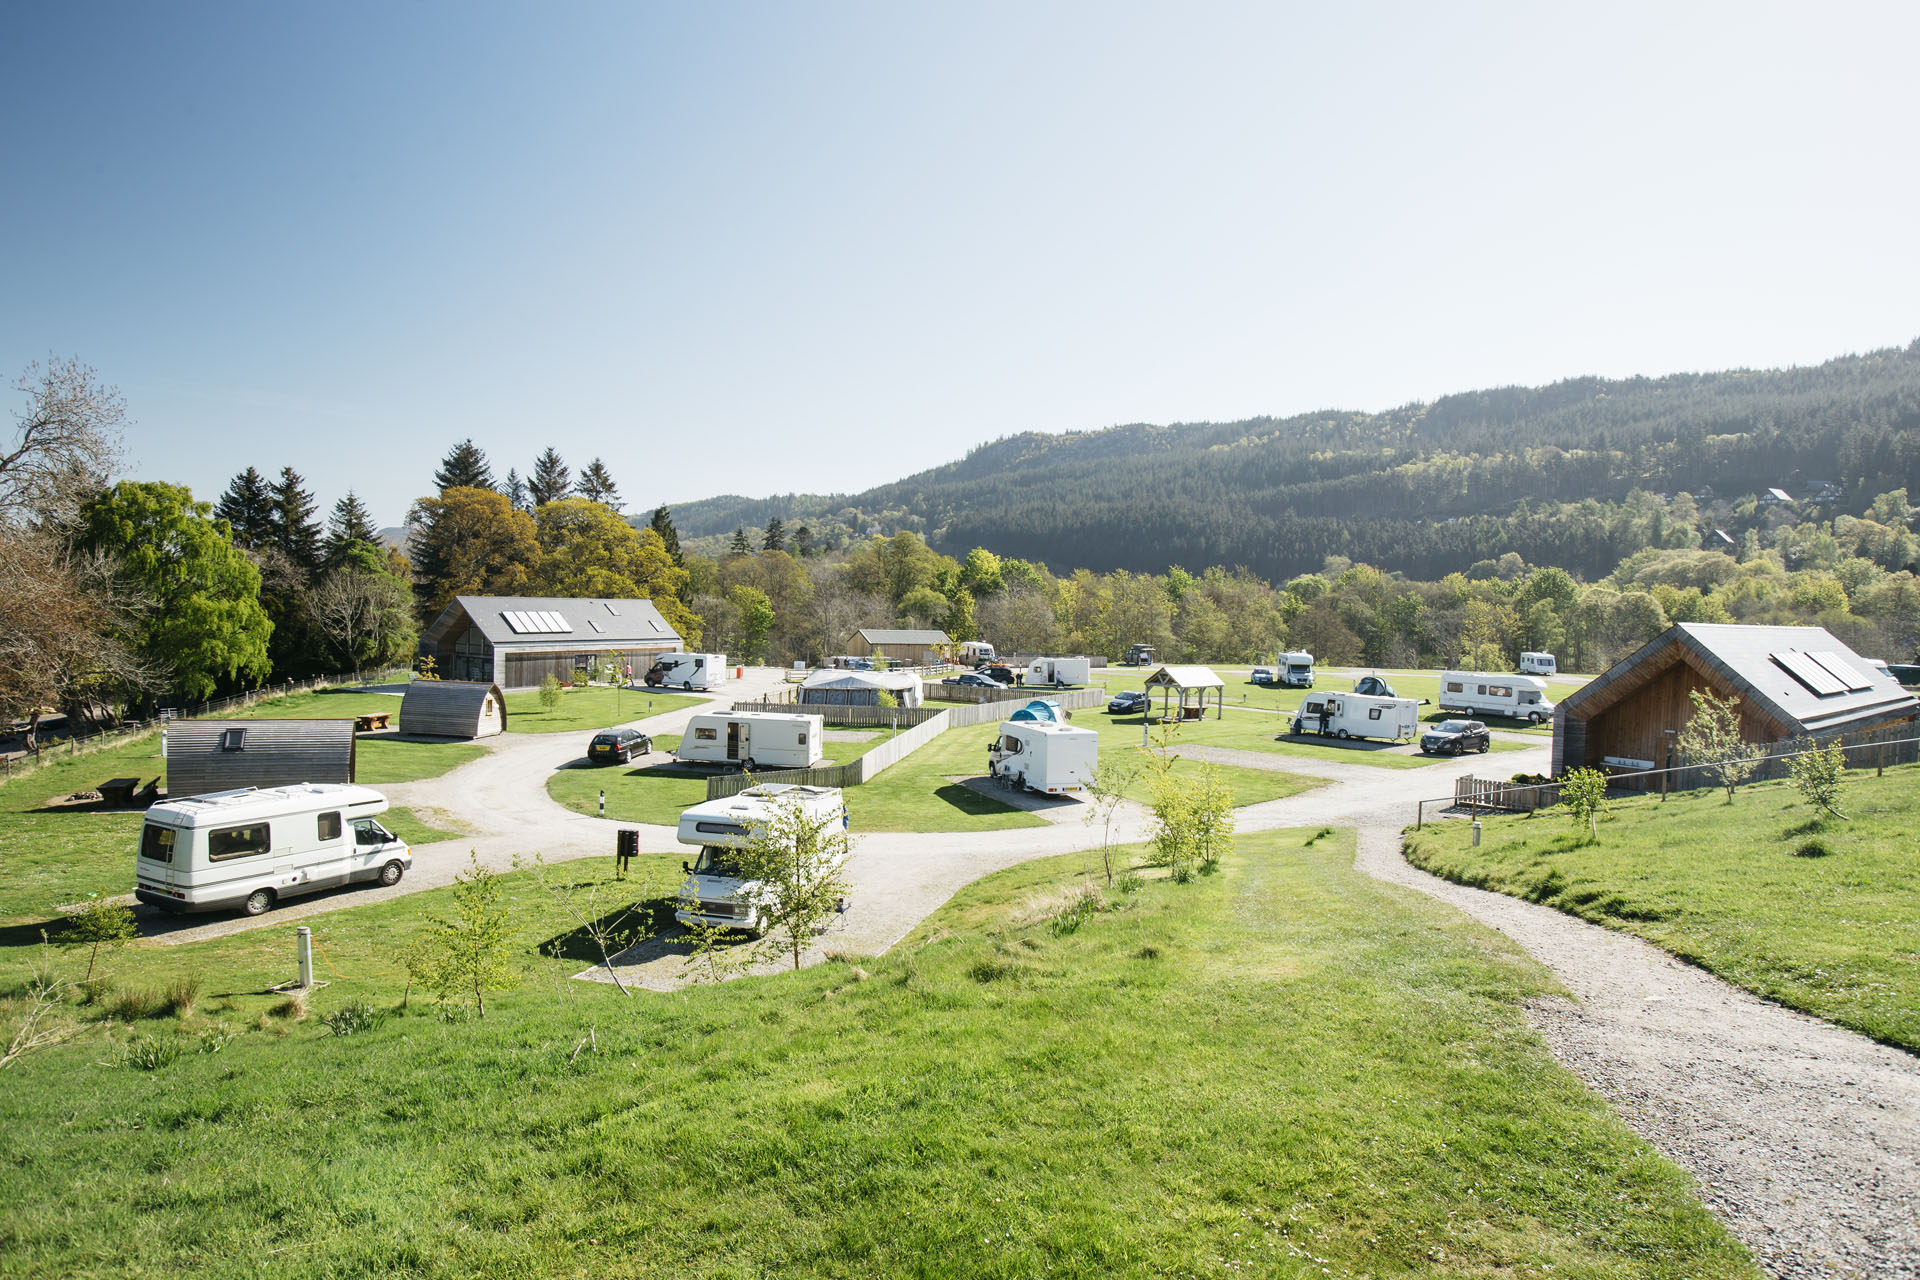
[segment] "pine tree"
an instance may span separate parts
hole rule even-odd
[[[809,527],[801,524],[796,530],[793,537],[793,551],[796,556],[803,559],[812,556],[815,552],[815,546],[813,534]]]
[[[743,526],[737,527],[736,532],[733,536],[729,549],[729,554],[752,554],[751,544]]]
[[[492,490],[495,486],[486,454],[469,437],[456,445],[446,456],[433,479],[442,493],[452,487],[467,487]]]
[[[250,467],[235,477],[217,503],[213,514],[229,523],[233,544],[244,549],[254,548],[268,541],[273,535],[273,500],[267,481],[255,468]]]
[[[358,542],[378,547],[381,541],[378,529],[374,525],[370,512],[354,491],[350,490],[332,507],[325,542],[326,563],[338,566],[348,549]]]
[[[278,479],[270,488],[272,540],[293,563],[310,572],[317,571],[321,563],[322,532],[319,523],[313,518],[318,505],[311,493],[305,489],[303,477],[289,466],[283,468]]]
[[[651,527],[660,535],[664,544],[676,567],[684,568],[684,561],[676,528],[667,505],[661,505],[654,511],[650,523]]]
[[[537,459],[527,482],[530,497],[534,506],[544,505],[567,496],[572,486],[570,470],[555,449],[549,445]]]
[[[529,494],[526,484],[515,469],[510,468],[501,491],[515,510],[528,511],[531,506]]]
[[[777,515],[770,517],[763,535],[762,549],[766,551],[786,551],[786,537],[783,523]]]
[[[622,504],[618,496],[615,483],[600,458],[595,457],[583,470],[575,488],[578,495],[592,501],[600,503],[618,512]]]

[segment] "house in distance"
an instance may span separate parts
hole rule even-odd
[[[891,658],[908,665],[933,665],[943,662],[953,643],[946,632],[929,629],[904,629],[864,628],[855,632],[845,651],[848,656]]]
[[[484,682],[506,689],[536,688],[549,673],[564,682],[587,675],[612,658],[642,675],[659,655],[680,650],[684,641],[648,600],[456,596],[420,636],[420,653],[434,657],[436,673],[448,680]]]
[[[1820,627],[1679,623],[1559,703],[1555,711],[1552,767],[1555,778],[1583,766],[1627,771],[1668,767],[1671,746],[1693,712],[1689,693],[1698,688],[1741,700],[1742,735],[1752,742],[1771,743],[1802,737],[1825,738],[1915,720],[1920,702],[1885,673]],[[1647,779],[1626,778],[1621,785],[1647,786]]]

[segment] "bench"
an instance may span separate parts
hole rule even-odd
[[[126,807],[131,805],[134,792],[139,785],[140,779],[136,777],[113,778],[100,784],[97,789],[108,804],[114,807]]]
[[[356,732],[368,732],[376,730],[384,730],[391,727],[392,712],[377,712],[363,714],[356,717]]]

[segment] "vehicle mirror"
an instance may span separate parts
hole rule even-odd
[[[683,859],[682,867],[683,869],[683,873],[692,874],[691,864]]]

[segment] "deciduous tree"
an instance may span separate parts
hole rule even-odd
[[[454,596],[462,594],[517,594],[526,588],[542,557],[532,517],[511,508],[504,496],[486,488],[454,487],[437,497],[420,498],[409,512],[410,552],[414,567],[416,600],[423,625],[437,616]]]
[[[1704,769],[1726,789],[1728,803],[1732,804],[1736,788],[1754,773],[1764,755],[1764,746],[1747,740],[1742,734],[1740,713],[1741,701],[1738,697],[1720,698],[1710,690],[1695,688],[1688,693],[1694,712],[1677,737],[1676,745],[1684,763]]]
[[[539,506],[534,523],[540,558],[529,579],[532,589],[547,594],[576,597],[600,596],[651,600],[677,632],[686,638],[698,633],[699,619],[680,602],[687,572],[674,565],[658,535],[651,527],[639,531],[608,507],[575,496]]]
[[[33,521],[65,528],[77,520],[81,507],[101,489],[116,462],[126,408],[116,389],[100,384],[93,369],[76,360],[52,358],[45,365],[30,363],[14,385],[28,400],[15,414],[15,428],[10,439],[0,444],[0,525]]]

